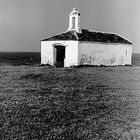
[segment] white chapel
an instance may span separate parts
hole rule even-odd
[[[101,66],[99,65],[109,66],[130,65],[131,65],[132,49],[132,43],[124,38],[116,34],[112,33],[107,33],[91,30],[84,29],[80,28],[80,14],[75,7],[69,15],[69,25],[68,30],[64,32],[45,39],[41,40],[41,64],[47,64],[52,65],[58,67],[65,67],[83,65],[94,65]]]

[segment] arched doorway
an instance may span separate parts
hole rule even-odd
[[[64,67],[65,51],[65,46],[61,45],[54,45],[54,65],[57,67]]]

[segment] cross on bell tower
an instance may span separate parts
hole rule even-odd
[[[71,30],[75,30],[76,32],[80,32],[80,13],[76,10],[78,9],[74,8],[73,9],[69,15],[69,26],[68,31]]]

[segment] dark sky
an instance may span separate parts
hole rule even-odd
[[[40,51],[40,40],[67,30],[68,26],[68,16],[73,8],[77,8],[81,15],[81,28],[89,29],[106,32],[113,32],[118,34],[126,38],[134,43],[133,53],[134,52],[140,53],[140,0],[0,0],[0,51]]]

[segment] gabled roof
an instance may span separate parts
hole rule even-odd
[[[107,33],[100,32],[94,31],[89,30],[81,29],[81,33],[75,32],[77,31],[71,30],[57,35],[41,40],[44,41],[48,41],[63,40],[69,40],[84,41],[99,42],[115,43],[131,44],[132,44],[131,42],[127,40],[122,37],[118,36],[117,34]]]

